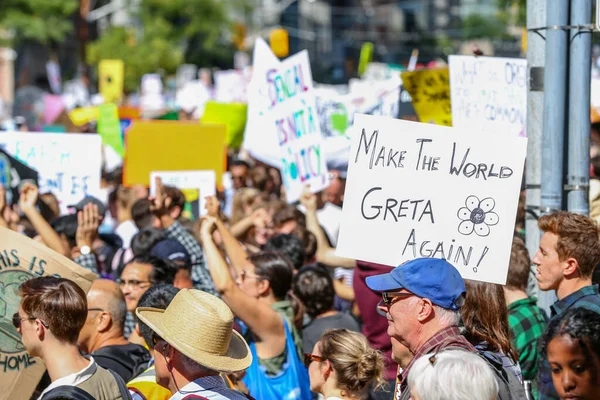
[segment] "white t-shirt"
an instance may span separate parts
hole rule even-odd
[[[115,230],[115,234],[121,237],[123,241],[123,248],[127,249],[131,247],[131,241],[133,237],[138,233],[138,228],[132,220],[127,220],[118,225]]]
[[[76,386],[84,382],[90,378],[96,371],[97,365],[92,357],[90,355],[89,360],[90,360],[89,365],[84,368],[80,371],[76,373],[68,375],[53,382],[42,392],[38,400],[41,400],[44,395],[51,390],[57,387],[65,385]]]

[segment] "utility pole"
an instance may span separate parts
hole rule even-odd
[[[569,69],[568,152],[567,193],[567,206],[569,211],[585,215],[589,214],[589,175],[590,155],[590,101],[591,79],[591,42],[593,29],[592,20],[592,0],[572,0],[571,5],[570,28],[570,65]]]

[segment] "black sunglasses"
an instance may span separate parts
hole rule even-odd
[[[37,317],[25,318],[19,316],[18,312],[12,315],[12,322],[15,328],[18,329],[20,328],[22,321],[34,320],[38,319]],[[40,319],[40,321],[45,328],[49,330],[49,325],[44,321]]]
[[[315,355],[306,353],[305,355],[304,353],[304,365],[305,365],[307,369],[313,361],[320,362],[324,361],[324,359],[320,356]]]

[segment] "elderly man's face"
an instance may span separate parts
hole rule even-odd
[[[411,340],[417,332],[419,324],[417,318],[418,311],[414,305],[416,296],[402,288],[401,290],[390,292],[386,292],[389,300],[388,304],[382,304],[380,308],[385,314],[388,321],[388,328],[387,332],[389,336],[397,340],[398,342],[412,350],[410,346]]]

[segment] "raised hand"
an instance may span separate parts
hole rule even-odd
[[[20,191],[19,206],[23,212],[23,213],[27,214],[35,209],[38,198],[39,191],[38,187],[28,181],[21,187]]]
[[[98,207],[94,204],[89,203],[85,205],[83,210],[78,212],[77,215],[78,225],[76,233],[76,242],[78,247],[87,246],[92,247],[94,240],[98,237],[99,217]]]

